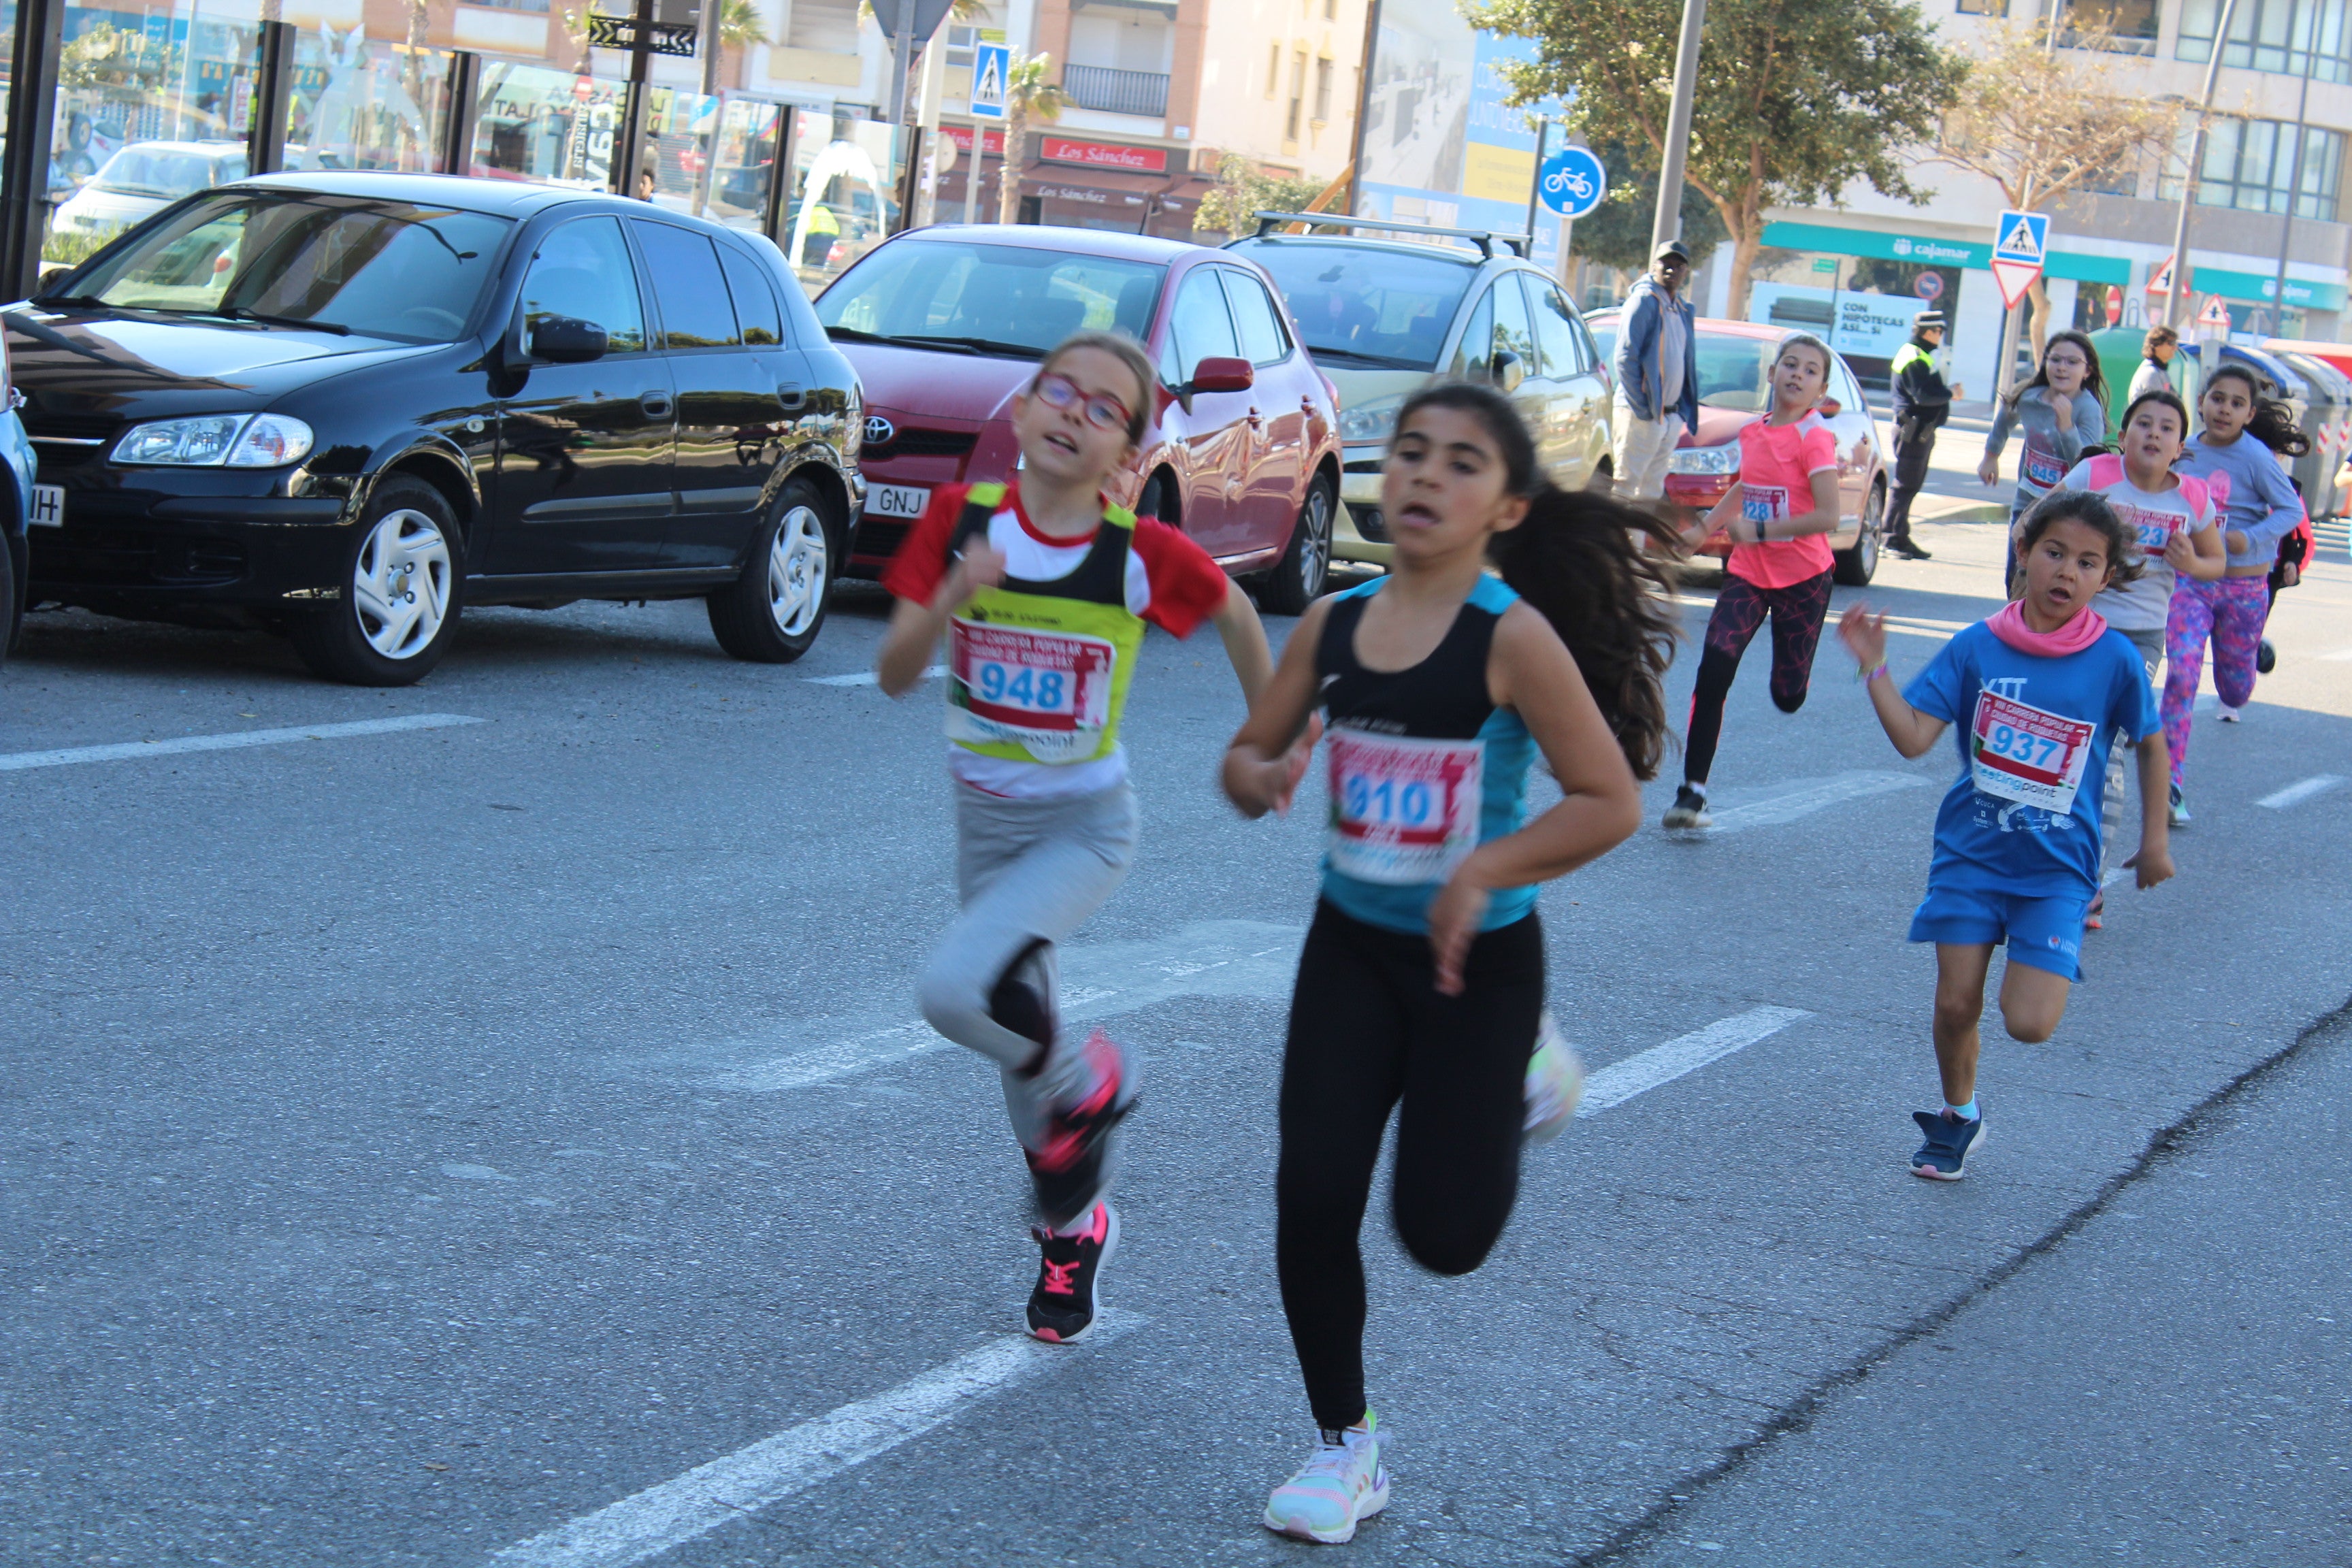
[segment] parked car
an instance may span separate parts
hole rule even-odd
[[[1664,490],[1668,502],[1701,512],[1713,507],[1739,478],[1738,431],[1770,411],[1769,371],[1786,330],[1761,324],[1700,317],[1696,321],[1699,408],[1698,429],[1685,432],[1669,461]],[[1818,411],[1838,438],[1842,521],[1830,540],[1835,553],[1835,582],[1856,586],[1870,583],[1879,563],[1891,479],[1874,418],[1858,382],[1843,356],[1834,354],[1829,387]],[[1588,318],[1598,346],[1612,361],[1621,313],[1614,310]],[[1719,529],[1699,546],[1698,553],[1727,558],[1731,544]]]
[[[247,173],[247,149],[243,142],[187,142],[149,141],[130,143],[116,151],[78,191],[55,209],[53,232],[106,237],[128,228],[185,195],[242,179]]]
[[[570,188],[389,172],[268,175],[183,200],[1,316],[45,483],[60,491],[55,526],[34,530],[32,597],[137,618],[282,629],[320,675],[370,685],[414,682],[440,658],[465,603],[550,608],[573,601],[705,597],[715,636],[738,658],[787,662],[814,641],[865,492],[855,468],[863,416],[855,374],[829,344],[775,247],[753,236]]]
[[[851,570],[877,575],[937,485],[1009,476],[1019,458],[1009,409],[1046,351],[1080,328],[1123,330],[1141,342],[1160,370],[1145,437],[1113,500],[1182,529],[1234,575],[1255,579],[1268,608],[1295,615],[1323,591],[1340,478],[1335,393],[1286,328],[1266,276],[1246,259],[1190,245],[1118,233],[1027,226],[970,226],[907,231],[875,247],[820,296],[815,313],[858,372],[868,397],[864,466],[871,484]]]
[[[1255,235],[1231,241],[1224,250],[1260,265],[1280,288],[1292,325],[1340,396],[1344,503],[1333,551],[1341,559],[1385,563],[1391,551],[1379,506],[1381,461],[1399,408],[1412,391],[1438,375],[1490,382],[1508,394],[1527,422],[1553,481],[1568,489],[1606,482],[1610,474],[1609,374],[1579,312],[1551,278],[1489,233],[1338,219],[1334,226],[1358,226],[1468,241],[1454,247],[1343,235],[1271,233],[1287,215],[1268,214]]]
[[[30,528],[36,520],[36,458],[16,407],[17,400],[5,343],[0,341],[0,663],[15,649],[21,636],[26,601]]]

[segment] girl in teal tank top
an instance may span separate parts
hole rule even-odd
[[[1319,1440],[1304,1468],[1271,1497],[1263,1522],[1279,1533],[1339,1542],[1388,1501],[1380,1428],[1365,1400],[1361,1339],[1367,1304],[1358,1235],[1386,1123],[1398,1111],[1393,1212],[1407,1251],[1432,1271],[1456,1275],[1478,1268],[1509,1217],[1532,1089],[1549,1100],[1539,1136],[1565,1122],[1579,1087],[1564,1047],[1538,1047],[1545,983],[1537,888],[1604,854],[1639,826],[1639,779],[1655,774],[1666,729],[1660,680],[1672,647],[1671,592],[1635,542],[1650,518],[1591,494],[1558,491],[1541,477],[1531,439],[1506,397],[1486,387],[1451,383],[1417,393],[1402,408],[1383,468],[1382,504],[1395,546],[1388,577],[1309,607],[1226,755],[1223,787],[1246,816],[1287,809],[1322,729],[1330,782],[1324,882],[1297,980],[1280,1090],[1276,1269]],[[1527,822],[1526,775],[1539,748],[1564,797]]]

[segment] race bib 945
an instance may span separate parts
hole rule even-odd
[[[1981,793],[2063,815],[2073,809],[2096,725],[2054,714],[1989,691],[1979,691],[1970,727],[1970,757],[1974,785]]]
[[[969,742],[1017,744],[1040,763],[1082,761],[1097,750],[1108,714],[1117,655],[1114,645],[1100,637],[974,623],[959,617],[951,622],[948,731],[950,739]]]
[[[1443,881],[1477,845],[1483,774],[1483,745],[1475,741],[1444,741],[1382,735],[1341,728],[1331,731],[1327,741],[1332,797],[1328,858],[1333,869],[1363,880],[1390,885],[1415,885]]]

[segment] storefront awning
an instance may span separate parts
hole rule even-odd
[[[1150,198],[1160,194],[1171,182],[1167,174],[1091,168],[1043,163],[1031,164],[1024,172],[1024,194],[1110,213],[1139,213]]]
[[[1768,247],[1884,258],[1923,265],[1981,270],[1990,269],[1991,244],[1831,226],[1775,222],[1766,224],[1762,238]],[[2044,270],[2049,278],[2122,285],[2130,282],[2131,264],[2127,258],[2052,250],[2047,255]]]

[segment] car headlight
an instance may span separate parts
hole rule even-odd
[[[119,439],[110,459],[119,464],[154,466],[206,466],[257,468],[280,467],[299,461],[313,448],[313,432],[306,423],[285,416],[267,415],[202,416],[152,422],[136,426]]]
[[[1385,441],[1391,434],[1403,401],[1403,395],[1395,395],[1342,409],[1339,418],[1339,429],[1342,442],[1354,443]]]
[[[1735,474],[1738,469],[1738,450],[1734,445],[1678,448],[1671,454],[1668,471],[1678,474],[1717,476]]]

